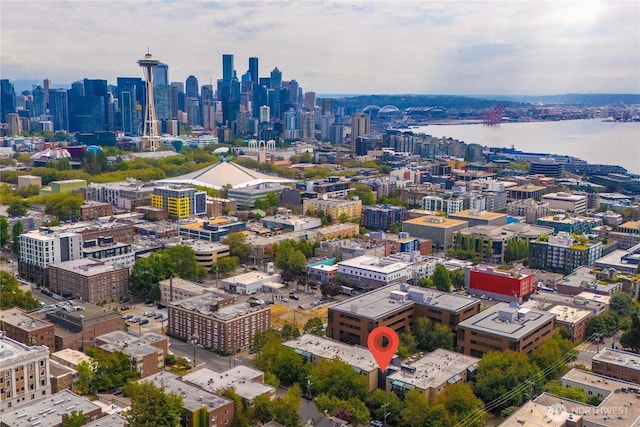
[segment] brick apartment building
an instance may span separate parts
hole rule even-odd
[[[47,270],[47,281],[49,289],[58,294],[65,296],[70,296],[93,304],[103,302],[117,302],[126,296],[128,291],[129,268],[119,264],[100,262],[86,258],[82,258],[51,265]]]
[[[15,308],[8,309],[0,311],[0,331],[2,335],[13,339],[25,345],[35,345],[46,346],[51,351],[53,351],[55,342],[54,335],[54,324],[29,315],[21,309]]]
[[[86,201],[80,208],[80,215],[82,221],[97,219],[97,218],[111,216],[113,212],[112,207],[113,207],[110,203],[106,203],[94,201]]]
[[[255,334],[270,328],[270,306],[266,305],[253,306],[247,303],[238,303],[235,297],[229,297],[225,295],[212,292],[174,302],[168,302],[168,334],[190,340],[195,340],[206,348],[220,351],[226,354],[234,353],[249,348],[253,342]]]
[[[640,355],[635,353],[605,347],[592,358],[592,372],[603,375],[634,383],[640,385]]]
[[[146,333],[139,337],[135,336],[123,331],[115,331],[100,336],[96,338],[96,346],[101,349],[109,353],[122,352],[128,355],[131,361],[132,366],[143,378],[158,372],[164,368],[165,358],[168,353],[168,338],[164,336],[151,332]]]
[[[555,325],[555,315],[544,311],[532,309],[515,307],[505,303],[500,303],[481,312],[470,318],[459,323],[457,333],[457,347],[459,352],[475,357],[481,357],[487,352],[509,350],[527,354],[539,346],[544,339],[552,336]]]
[[[401,332],[410,327],[414,320],[419,317],[425,317],[437,323],[447,326],[455,332],[457,328],[458,323],[475,315],[480,312],[480,300],[472,298],[464,298],[459,296],[430,289],[421,288],[404,284],[392,284],[358,296],[354,297],[330,307],[328,311],[328,328],[332,338],[345,343],[366,346],[369,333],[376,327],[387,326],[393,329],[397,332]]]

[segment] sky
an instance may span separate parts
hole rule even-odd
[[[310,0],[280,1],[95,1],[60,1],[0,0],[0,77],[4,79],[51,79],[54,87],[86,78],[106,79],[114,85],[117,76],[143,77],[136,63],[149,50],[155,58],[169,65],[169,81],[185,81],[190,74],[197,77],[200,85],[214,83],[222,75],[222,54],[233,53],[238,76],[246,72],[250,55],[260,58],[260,76],[267,76],[276,65],[283,73],[283,80],[296,79],[303,89],[321,94],[379,94],[544,95],[571,93],[640,93],[640,4],[637,0],[477,1],[332,1]]]

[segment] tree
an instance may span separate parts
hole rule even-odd
[[[432,277],[435,288],[441,291],[446,292],[450,292],[451,288],[451,279],[449,270],[442,264],[436,264],[433,276]]]
[[[344,212],[339,215],[338,220],[341,223],[345,223],[349,222],[349,216]]]
[[[82,427],[85,423],[85,419],[83,411],[79,411],[73,410],[70,414],[66,415],[62,427]]]
[[[232,232],[224,239],[223,243],[229,246],[229,250],[230,256],[236,257],[241,261],[246,259],[248,255],[249,251],[249,246],[246,241],[246,237],[244,233],[240,232]]]
[[[52,215],[61,221],[68,220],[74,220],[80,217],[80,209],[84,201],[82,196],[65,193],[58,194],[53,194],[46,197],[45,204],[45,213]]]
[[[217,391],[219,392],[216,393],[231,400],[234,402],[234,418],[233,427],[251,427],[252,424],[245,409],[242,398],[238,395],[232,387],[228,387]]]
[[[615,312],[606,312],[590,318],[586,328],[586,337],[592,337],[593,335],[604,336],[609,336],[614,334],[620,327],[620,318]]]
[[[8,220],[5,218],[0,218],[0,247],[4,247],[8,241],[10,237],[8,230],[9,226]]]
[[[443,412],[448,418],[446,425],[455,425],[473,415],[473,422],[463,424],[469,426],[480,427],[485,425],[488,419],[488,415],[484,410],[484,403],[476,397],[469,383],[457,382],[446,386],[434,403],[436,405],[442,405],[444,410]]]
[[[26,216],[28,209],[28,202],[25,200],[17,200],[10,203],[7,209],[7,215],[12,218]]]
[[[610,306],[611,310],[618,314],[619,316],[626,317],[632,314],[636,310],[638,306],[632,297],[627,294],[623,292],[617,291],[612,294],[610,300]]]
[[[562,351],[558,342],[552,337],[546,339],[535,349],[531,353],[529,357],[530,361],[544,372],[547,379],[556,379],[568,371],[566,362],[560,363],[565,355]]]
[[[31,291],[24,292],[20,288],[17,279],[11,274],[5,271],[0,271],[0,308],[1,310],[17,307],[27,311],[40,307],[39,301],[33,297]]]
[[[311,371],[309,378],[311,385],[311,389],[315,395],[326,394],[341,400],[347,400],[354,398],[364,401],[368,395],[368,386],[366,378],[357,374],[355,370],[347,363],[337,358],[329,360],[323,360],[316,366]]]
[[[359,197],[363,205],[373,205],[375,202],[375,198],[374,194],[369,185],[365,184],[357,184],[354,189],[349,194],[349,196],[355,196]]]
[[[92,364],[86,361],[82,361],[84,362],[79,363],[76,368],[78,373],[78,380],[75,386],[75,390],[77,394],[84,395],[88,394],[91,390],[91,384],[93,383],[94,373]]]
[[[552,380],[547,383],[544,388],[549,393],[561,397],[573,400],[580,402],[587,403],[588,399],[586,393],[582,389],[575,387],[563,387],[560,381],[556,380]]]
[[[238,258],[233,256],[228,256],[219,259],[211,268],[211,272],[224,275],[230,273],[234,271],[239,267],[240,263]]]
[[[372,418],[378,420],[386,420],[387,425],[398,425],[401,420],[401,414],[403,407],[403,403],[395,393],[387,393],[380,389],[376,389],[370,396],[367,405],[369,408]]]
[[[122,352],[109,353],[95,347],[90,347],[85,349],[85,353],[93,359],[93,376],[91,384],[91,392],[102,392],[123,386],[130,380],[139,378],[139,374],[132,366],[128,355]]]
[[[285,322],[282,328],[282,329],[281,333],[284,340],[288,340],[292,339],[297,338],[301,335],[297,327],[290,324],[291,323]]]
[[[404,397],[404,408],[401,412],[401,425],[408,427],[423,427],[427,425],[427,417],[429,406],[425,398],[420,391],[416,389],[408,390]]]
[[[200,280],[205,277],[207,273],[206,268],[198,263],[194,250],[190,247],[185,245],[179,245],[166,248],[166,253],[172,261],[172,269],[177,276],[194,281]]]
[[[12,229],[12,252],[17,256],[19,256],[20,248],[20,241],[19,236],[23,233],[24,229],[24,227],[21,221],[17,221],[14,225]]]
[[[325,328],[322,320],[318,317],[314,317],[309,319],[308,319],[303,328],[303,332],[321,336],[325,336]]]
[[[275,399],[272,403],[271,413],[274,421],[285,426],[297,427],[301,426],[301,418],[298,411],[301,399],[301,391],[299,385],[295,384],[287,389],[287,391],[283,397]]]
[[[179,427],[181,424],[181,417],[183,405],[183,401],[181,396],[175,393],[166,393],[163,388],[156,387],[151,381],[144,381],[142,382],[130,382],[126,387],[126,393],[131,399],[131,407],[125,416],[127,422],[134,426],[145,427]]]
[[[465,288],[465,274],[464,270],[460,269],[456,269],[458,270],[455,270],[450,273],[451,281],[452,284],[455,289],[461,289]]]
[[[446,326],[435,323],[428,319],[421,317],[414,320],[412,327],[412,331],[417,343],[417,348],[426,351],[432,351],[438,348],[453,350],[454,339],[455,337],[452,331]]]
[[[635,352],[640,352],[640,309],[636,309],[636,311],[632,314],[631,319],[631,324],[628,330],[624,332],[620,339],[620,343],[623,347],[632,349]]]
[[[333,416],[346,421],[349,423],[357,425],[364,425],[369,423],[370,419],[369,411],[363,401],[356,398],[351,398],[346,400],[325,394],[319,394],[314,400],[315,404],[319,411],[323,412],[325,411]]]
[[[540,382],[544,377],[539,368],[528,361],[527,356],[513,351],[505,351],[501,352],[486,352],[479,364],[473,389],[474,393],[484,402],[492,402],[498,398],[502,398],[493,410],[498,413],[509,406],[518,406],[534,396]]]

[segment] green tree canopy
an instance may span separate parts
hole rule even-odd
[[[417,388],[407,391],[404,397],[404,407],[401,412],[401,425],[408,427],[423,427],[427,426],[427,418],[429,410],[429,406],[424,396]]]
[[[61,427],[82,427],[85,423],[85,417],[83,411],[79,411],[73,410],[72,412],[64,417],[64,421]]]
[[[31,291],[25,292],[19,288],[19,283],[13,275],[5,271],[0,271],[0,309],[7,309],[17,307],[27,311],[40,307],[39,301],[33,297]]]
[[[628,330],[624,332],[620,339],[620,343],[623,347],[632,349],[635,353],[640,352],[640,309],[636,309],[636,310],[631,316],[631,324]]]
[[[140,375],[134,368],[128,355],[122,352],[109,353],[95,347],[90,347],[85,349],[85,353],[93,359],[93,377],[91,383],[91,392],[101,392],[113,390],[115,388],[124,386],[130,380],[137,379]]]
[[[455,337],[452,331],[447,327],[443,325],[435,323],[428,319],[421,317],[414,320],[412,327],[412,331],[416,341],[418,349],[426,351],[432,351],[438,348],[453,350],[454,340]]]
[[[84,201],[83,196],[66,193],[62,193],[58,194],[53,194],[45,197],[45,213],[52,215],[61,221],[68,220],[75,220],[79,218],[80,214],[80,209]]]
[[[341,400],[347,400],[354,398],[365,401],[368,395],[368,386],[366,378],[357,374],[353,367],[338,358],[320,361],[311,371],[309,376],[310,388],[314,395],[325,394],[335,397]]]
[[[9,240],[10,236],[9,231],[9,224],[7,219],[5,218],[0,218],[0,247],[4,247]]]
[[[358,196],[362,202],[363,205],[373,205],[375,202],[375,196],[369,185],[365,184],[358,184],[349,194],[349,196]]]
[[[250,418],[250,414],[248,414],[246,410],[242,399],[235,391],[232,387],[228,387],[217,391],[219,392],[217,393],[222,396],[232,400],[234,403],[234,418],[233,427],[251,427],[252,425]]]
[[[313,317],[308,319],[303,328],[304,333],[309,333],[320,336],[325,336],[325,328],[322,320],[318,317]]]
[[[131,425],[139,427],[179,427],[181,424],[181,419],[183,404],[182,397],[174,393],[166,393],[162,388],[156,387],[151,381],[144,381],[142,382],[131,382],[127,385],[125,390],[127,395],[131,398],[131,409],[126,413],[125,417]]]
[[[625,317],[629,316],[638,308],[638,304],[632,297],[625,293],[620,291],[616,291],[611,295],[610,302],[610,309],[616,313],[620,316]]]
[[[12,218],[26,216],[29,205],[26,200],[15,200],[10,203],[7,209],[7,215]]]
[[[530,363],[525,355],[511,351],[485,353],[479,364],[473,389],[474,393],[483,401],[489,403],[500,397],[510,396],[501,400],[494,410],[498,412],[510,406],[518,406],[533,396],[543,378],[543,374],[538,367]]]
[[[435,288],[441,291],[446,292],[450,292],[452,283],[450,273],[446,266],[438,263],[435,268],[434,273],[432,277]]]
[[[17,221],[14,225],[12,229],[12,252],[17,256],[19,256],[20,250],[20,241],[19,236],[23,233],[24,229],[24,227],[21,221]]]
[[[228,235],[224,240],[224,244],[228,245],[230,249],[229,248],[230,256],[238,257],[241,261],[247,259],[249,252],[249,246],[246,241],[246,237],[244,233],[240,232],[233,232]]]
[[[398,425],[401,420],[401,413],[404,406],[403,403],[395,393],[387,393],[380,389],[376,389],[370,396],[367,405],[369,407],[371,415],[373,419],[382,421],[386,417],[386,423],[389,425]]]
[[[457,382],[446,386],[442,393],[438,397],[435,402],[435,406],[442,405],[444,409],[444,413],[446,417],[447,425],[456,425],[463,420],[469,420],[463,425],[477,427],[485,426],[488,419],[488,415],[484,410],[484,403],[479,399],[474,394],[470,384],[462,382]]]

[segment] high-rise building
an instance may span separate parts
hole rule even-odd
[[[201,125],[201,114],[200,101],[198,97],[191,97],[187,96],[185,99],[185,111],[187,114],[187,123],[191,126],[197,126]]]
[[[262,123],[271,121],[270,120],[270,108],[266,105],[264,105],[260,107],[260,122]]]
[[[313,110],[309,111],[300,111],[300,137],[302,141],[315,141],[315,128],[314,111]]]
[[[7,79],[2,79],[0,82],[0,122],[7,123],[6,115],[10,113],[16,113],[16,107],[15,92],[13,84]]]
[[[259,58],[255,57],[250,57],[249,60],[249,71],[251,78],[251,80],[255,86],[259,84]]]
[[[168,65],[163,63],[158,63],[157,67],[154,68],[153,73],[153,77],[154,85],[160,86],[165,85],[169,85],[168,69]]]
[[[49,91],[52,87],[52,81],[49,79],[44,79],[43,82],[43,87],[45,94],[45,103],[48,104],[49,102]]]
[[[282,72],[276,67],[271,71],[270,78],[270,84],[271,82],[270,88],[274,89],[279,88],[282,86]]]
[[[33,88],[32,94],[33,98],[31,110],[32,117],[38,117],[45,113],[46,111],[45,89],[39,85],[38,85]]]
[[[20,117],[17,113],[8,113],[6,116],[6,122],[8,126],[8,134],[11,136],[16,136],[21,134],[22,130],[22,125]]]
[[[322,98],[320,101],[320,105],[322,109],[322,114],[333,114],[333,104],[334,100],[331,98]]]
[[[21,276],[36,283],[42,283],[43,279],[43,271],[53,263],[77,259],[82,257],[82,235],[71,232],[54,232],[48,229],[43,230],[34,230],[20,235],[20,243],[19,268]]]
[[[223,54],[222,59],[223,63],[223,67],[222,80],[226,81],[230,81],[233,77],[234,71],[234,58],[233,54]]]
[[[117,87],[116,91],[118,99],[119,111],[120,116],[119,121],[120,125],[119,128],[126,133],[132,135],[139,135],[141,131],[140,126],[141,121],[140,112],[144,110],[145,85],[141,78],[127,77],[117,77]]]
[[[363,113],[357,113],[352,115],[351,120],[351,145],[355,151],[355,145],[359,136],[368,136],[370,133],[370,115]]]
[[[171,100],[172,104],[171,107],[171,111],[172,119],[178,119],[178,111],[184,111],[184,100],[185,96],[184,89],[184,83],[180,82],[171,82]]]
[[[54,130],[57,131],[61,130],[68,131],[69,129],[68,100],[68,94],[66,89],[51,89],[47,92],[49,93],[49,105],[50,113],[53,117],[53,122]]]
[[[284,140],[295,140],[299,139],[300,132],[299,129],[299,124],[297,111],[290,109],[284,113]]]
[[[213,130],[215,127],[215,114],[214,91],[212,85],[203,85],[201,91],[201,107],[202,125],[205,130]]]
[[[171,86],[163,86],[154,86],[154,101],[157,121],[168,120],[172,118],[172,113],[171,109],[172,107]]]
[[[314,110],[314,109],[316,105],[316,93],[314,92],[306,92],[304,95],[304,108],[310,110]]]
[[[185,88],[185,93],[186,97],[194,98],[198,98],[199,94],[198,93],[198,81],[196,77],[192,75],[191,75],[186,79]]]

